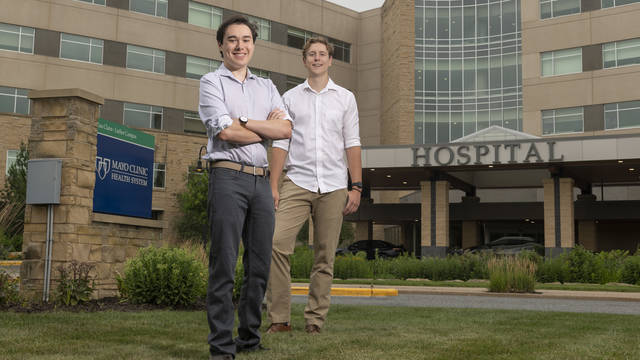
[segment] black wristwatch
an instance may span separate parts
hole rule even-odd
[[[363,183],[361,182],[352,182],[351,185],[353,187],[359,187],[361,190],[363,187]]]
[[[240,116],[239,119],[240,124],[246,126],[248,122],[248,118],[245,116]]]

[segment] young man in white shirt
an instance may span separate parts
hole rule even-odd
[[[267,291],[268,317],[271,322],[268,333],[290,331],[290,256],[294,250],[297,233],[311,213],[314,226],[314,264],[311,272],[308,302],[304,312],[306,324],[305,331],[312,334],[319,333],[325,321],[329,309],[334,260],[344,215],[355,212],[359,206],[362,186],[361,154],[357,106],[354,95],[348,90],[335,84],[329,77],[328,70],[332,63],[333,47],[323,38],[311,38],[303,48],[303,62],[308,72],[308,80],[282,95],[284,104],[293,121],[292,139],[273,141],[270,181],[276,210],[276,218],[270,275]],[[352,181],[352,190],[347,190],[347,164]],[[277,187],[286,161],[287,172],[279,188]]]

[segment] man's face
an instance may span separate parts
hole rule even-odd
[[[252,57],[255,44],[254,44],[250,28],[243,24],[232,24],[227,27],[224,35],[222,44],[219,43],[219,48],[223,55],[223,59],[225,64],[230,71],[238,70],[247,66]]]
[[[306,55],[303,59],[304,64],[310,74],[316,75],[320,75],[328,72],[328,68],[332,65],[332,57],[330,57],[327,48],[324,44],[320,43],[313,43],[309,48]]]

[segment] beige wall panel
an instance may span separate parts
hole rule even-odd
[[[521,1],[521,20],[525,29],[527,24],[527,23],[539,20],[539,3],[536,1]]]
[[[346,65],[340,66],[342,65],[334,63],[330,70],[330,75],[333,80],[339,85],[353,92],[357,91],[356,90],[357,84],[357,74],[354,70],[352,66]]]
[[[536,78],[540,78],[541,74],[540,56],[539,53],[532,53],[530,54],[522,54],[522,65],[523,79]]]
[[[542,128],[541,111],[532,111],[530,112],[523,112],[523,132],[534,135],[538,136],[542,136]]]
[[[592,19],[592,31],[591,35],[593,44],[604,43],[614,41],[640,37],[640,28],[638,25],[638,20],[640,17],[640,4],[629,5],[593,12]]]
[[[116,74],[114,84],[114,93],[112,99],[120,100],[130,102],[153,105],[174,107],[175,91],[175,87],[173,81],[164,81],[162,76],[153,76],[153,74],[134,74],[136,70],[128,70],[123,74]]]
[[[381,89],[381,69],[379,68],[377,69],[373,69],[371,70],[358,72],[358,89],[363,90]]]
[[[376,64],[380,66],[382,50],[381,42],[374,42],[363,45],[357,46],[357,54],[358,60],[357,62],[359,66],[366,64]]]
[[[594,103],[603,104],[615,102],[635,100],[640,99],[640,87],[637,85],[640,84],[640,66],[632,66],[630,67],[598,71],[593,81],[593,99]]]
[[[169,50],[190,55],[212,59],[212,58],[220,60],[221,58],[214,31],[195,26],[196,25],[185,25],[185,29],[180,29],[180,31],[176,31],[175,37],[176,41],[175,47],[173,46]]]
[[[323,8],[322,21],[323,21],[321,34],[347,42],[353,45],[356,43],[358,36],[358,21],[357,17],[345,15],[344,13],[329,8],[328,3],[327,6]]]
[[[125,12],[121,12],[118,19],[117,30],[117,40],[125,43],[166,50],[171,50],[176,48],[176,36],[177,32],[174,26],[165,19],[153,17],[148,15],[131,12],[126,13],[127,16],[121,15]]]
[[[49,17],[50,5],[48,2],[33,0],[0,0],[0,22],[33,27],[47,28],[49,25]]]
[[[527,54],[554,50],[578,47],[591,44],[591,31],[589,20],[587,15],[583,14],[575,17],[560,18],[552,20],[541,21],[540,24],[545,26],[533,27],[523,30],[522,35],[522,53]],[[575,20],[576,18],[581,20]]]
[[[189,81],[189,83],[175,83],[175,100],[172,106],[178,109],[181,109],[193,111],[198,111],[199,91],[199,81]]]
[[[96,94],[104,98],[111,98],[114,93],[114,77],[112,72],[106,71],[101,65],[86,64],[69,60],[51,59],[46,68],[45,83],[44,89],[54,89],[79,88]]]
[[[373,90],[365,91],[359,91],[356,95],[359,111],[374,111],[379,113],[379,109],[381,98],[381,92],[378,88]]]
[[[322,33],[322,15],[323,17],[322,7],[320,2],[313,2],[297,0],[281,0],[281,14],[279,18],[283,20],[282,22],[305,30],[320,33]]]
[[[523,106],[523,111],[528,112],[544,109],[553,109],[592,104],[592,81],[589,79],[581,79],[568,81],[540,83],[536,85],[523,86],[523,99],[525,99]]]
[[[5,86],[32,89],[40,89],[44,88],[46,67],[45,63],[46,57],[0,51],[0,85]]]
[[[262,0],[258,1],[252,0],[234,0],[232,9],[239,12],[248,14],[259,17],[277,21],[280,21],[281,4],[281,0],[267,0],[269,1]]]
[[[92,5],[76,1],[54,1],[50,10],[50,24],[49,29],[74,34],[104,39],[112,40],[116,38],[117,10],[113,8]]]
[[[360,24],[358,38],[358,44],[366,44],[371,42],[375,42],[382,43],[382,13],[381,8],[377,8],[367,12],[361,13]]]
[[[283,51],[282,47],[277,48],[272,46],[256,46],[250,66],[259,68],[261,69],[283,73],[289,73],[289,68],[283,64],[285,58],[287,63],[291,63],[298,71],[302,71],[306,74],[302,61],[301,50],[300,52],[296,49]]]
[[[230,9],[234,8],[233,7],[234,0],[198,0],[198,2],[222,8]],[[270,2],[273,0],[269,0]]]

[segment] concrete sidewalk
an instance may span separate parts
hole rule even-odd
[[[588,291],[548,290],[538,290],[533,294],[497,293],[490,293],[487,288],[459,287],[441,287],[419,286],[393,286],[358,284],[334,284],[332,287],[332,296],[392,296],[394,295],[389,295],[388,290],[393,289],[397,290],[398,294],[445,295],[458,295],[500,297],[511,297],[530,298],[563,299],[600,300],[635,301],[640,302],[640,292],[622,292]],[[308,288],[308,283],[293,283],[291,288]],[[365,289],[370,291],[371,295],[363,293]],[[379,295],[377,295],[375,290],[381,290]]]

